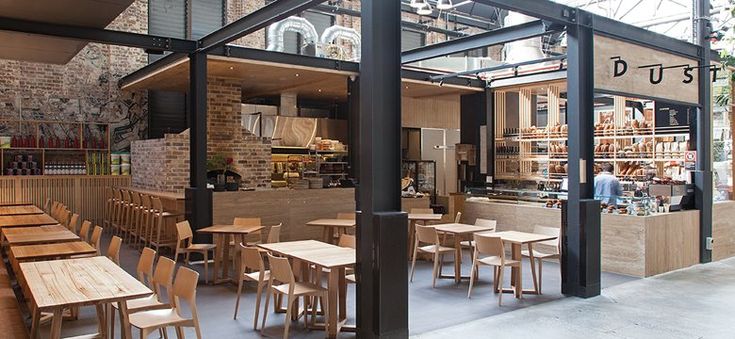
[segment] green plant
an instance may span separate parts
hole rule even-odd
[[[217,153],[212,156],[207,162],[207,171],[221,171],[221,174],[225,174],[230,168],[233,161],[232,157],[227,157],[223,154]]]

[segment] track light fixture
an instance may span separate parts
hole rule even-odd
[[[431,15],[433,12],[432,6],[427,3],[422,7],[417,10],[417,14],[422,15]]]
[[[453,6],[452,0],[438,0],[436,6],[437,9],[442,10],[447,10],[452,8]]]

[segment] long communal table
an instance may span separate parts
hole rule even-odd
[[[31,215],[10,215],[0,216],[0,228],[11,227],[22,227],[33,226],[52,225],[60,223],[56,219],[46,214],[33,214]]]
[[[15,205],[11,206],[0,206],[0,216],[11,215],[25,215],[44,214],[44,211],[34,205]]]
[[[80,240],[79,236],[72,232],[64,226],[56,224],[58,225],[50,225],[27,227],[18,227],[2,228],[2,234],[4,239],[9,246],[31,245],[56,243],[63,242],[71,242]]]

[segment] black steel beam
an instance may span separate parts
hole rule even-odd
[[[255,11],[205,36],[199,40],[200,46],[200,51],[206,52],[221,46],[261,29],[265,28],[269,25],[310,8],[324,1],[325,0],[280,0],[274,1]]]
[[[713,209],[713,181],[712,158],[712,132],[711,77],[710,70],[705,67],[700,67],[698,75],[699,103],[700,107],[697,113],[696,130],[696,138],[697,160],[696,169],[694,173],[695,195],[695,206],[700,212],[699,218],[700,228],[700,262],[705,263],[712,261],[712,250],[707,248],[709,241],[712,237]],[[695,0],[694,5],[694,17],[698,18],[693,26],[694,32],[694,39],[703,51],[700,66],[710,65],[710,43],[708,39],[710,32],[709,24],[710,10],[710,0]]]
[[[187,53],[195,50],[197,45],[197,41],[128,32],[77,26],[55,24],[43,22],[38,22],[2,17],[0,17],[0,30],[42,35],[101,43],[105,44],[141,48],[150,51],[164,52],[166,51]]]
[[[506,27],[483,33],[481,33],[458,39],[450,40],[435,44],[429,45],[406,51],[402,53],[402,61],[404,64],[453,54],[505,43],[531,38],[554,32],[554,30],[550,30],[548,25],[541,21],[535,21],[514,26]]]
[[[518,67],[528,65],[552,61],[567,59],[566,54],[557,56],[527,61],[511,64],[500,65],[496,66],[466,71],[453,73],[449,74],[435,75],[431,77],[431,81],[445,81],[452,78],[459,76],[475,75],[479,73],[489,72]]]
[[[476,3],[516,12],[544,20],[566,25],[566,24],[576,24],[576,15],[577,9],[551,1],[545,0],[472,0]]]
[[[568,198],[564,234],[564,256],[562,263],[564,269],[563,282],[563,293],[585,298],[600,295],[600,218],[599,201],[594,200],[594,120],[593,116],[594,108],[594,35],[592,27],[592,17],[585,12],[578,12],[577,24],[569,26],[567,31],[568,53],[567,107],[568,139]]]
[[[189,96],[190,168],[190,187],[186,189],[186,216],[194,230],[206,227],[212,224],[212,192],[207,187],[207,171],[206,167],[207,159],[207,55],[203,53],[191,53],[189,57]]]
[[[407,215],[401,211],[400,181],[401,177],[401,95],[400,26],[401,10],[400,1],[376,1],[363,1],[361,11],[362,49],[361,72],[359,87],[360,95],[359,135],[360,177],[358,192],[358,205],[360,209],[357,231],[357,262],[356,267],[357,281],[357,337],[362,338],[408,338],[408,282]]]
[[[401,70],[401,77],[404,79],[432,82],[438,82],[432,78],[441,75],[440,73],[424,71],[410,68],[405,68]],[[486,88],[486,82],[477,78],[463,77],[455,77],[443,79],[443,84],[462,86],[477,88]]]
[[[228,45],[223,47],[215,48],[207,54],[212,55],[226,56],[259,61],[301,66],[358,73],[359,71],[359,63],[350,61],[345,61],[333,59],[273,51]]]

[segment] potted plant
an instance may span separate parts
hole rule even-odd
[[[226,174],[230,167],[234,159],[225,157],[223,154],[214,154],[207,162],[207,167],[208,171],[217,171],[217,179],[214,185],[214,192],[221,192],[226,190],[226,182],[225,178]]]

